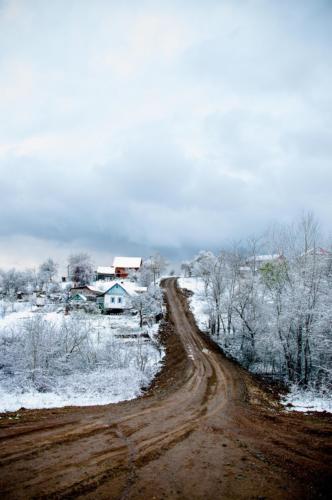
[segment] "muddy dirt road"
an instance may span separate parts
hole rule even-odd
[[[1,419],[0,434],[0,484],[1,498],[72,498],[81,497],[95,499],[200,499],[327,498],[331,469],[329,465],[331,446],[331,419],[316,416],[288,415],[279,411],[277,405],[263,387],[244,371],[227,359],[198,332],[184,296],[177,288],[175,279],[169,279],[164,283],[168,305],[168,318],[162,333],[167,350],[166,365],[152,387],[144,397],[130,402],[100,407],[72,408],[23,412],[23,420],[17,422]]]

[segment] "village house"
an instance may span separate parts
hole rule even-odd
[[[103,311],[104,312],[121,311],[131,309],[132,305],[131,300],[132,298],[140,293],[144,293],[147,289],[146,287],[140,287],[133,283],[121,281],[114,281],[111,285],[104,293],[97,298],[97,302]]]
[[[309,258],[314,259],[314,258],[322,260],[328,259],[332,259],[332,252],[328,250],[321,247],[310,248],[307,252],[301,254],[301,258]]]
[[[71,295],[69,301],[75,303],[82,303],[87,302],[87,297],[80,293],[75,293],[77,294]]]
[[[101,295],[102,295],[103,292],[97,289],[97,288],[90,285],[84,285],[82,286],[77,286],[70,288],[69,293],[70,299],[71,299],[77,296],[77,300],[79,300],[83,296],[86,300],[93,301],[91,302],[96,301],[97,297]]]
[[[325,267],[328,266],[332,270],[332,252],[328,250],[321,247],[310,248],[307,252],[302,253],[300,256],[300,262],[304,269],[307,265],[311,266]]]
[[[112,266],[98,266],[96,272],[96,281],[110,281],[114,279],[115,277],[115,268]]]
[[[142,264],[142,257],[115,257],[113,262],[113,266],[115,269],[115,276],[122,279],[127,277],[131,271],[137,271],[141,268]]]
[[[285,257],[281,254],[267,254],[263,255],[255,255],[248,258],[245,263],[245,267],[249,267],[249,270],[252,269],[256,271],[260,270],[264,265],[274,263],[282,263],[286,261]]]

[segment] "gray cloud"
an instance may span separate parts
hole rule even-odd
[[[276,2],[190,2],[190,9],[181,2],[145,2],[134,9],[129,3],[107,2],[72,2],[70,10],[63,1],[48,4],[38,1],[9,0],[0,4],[0,114],[5,118],[0,125],[0,238],[4,249],[0,256],[5,261],[4,252],[21,237],[41,242],[39,252],[82,247],[107,260],[112,253],[147,253],[158,248],[173,257],[185,255],[202,247],[218,247],[228,240],[261,230],[271,220],[288,221],[304,209],[314,209],[328,232],[331,214],[331,159],[332,129],[331,106],[332,71],[328,61],[331,48],[331,4],[323,1]],[[29,247],[21,260],[28,259]]]

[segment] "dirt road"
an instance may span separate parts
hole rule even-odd
[[[2,419],[0,429],[0,484],[1,498],[54,498],[129,499],[248,499],[327,498],[331,469],[329,465],[331,446],[331,419],[316,416],[288,415],[280,411],[270,395],[250,375],[226,358],[198,332],[184,296],[177,290],[175,278],[165,281],[166,294],[168,305],[168,318],[162,333],[167,351],[166,364],[153,386],[144,397],[130,402],[100,407],[72,408],[23,412],[23,420],[18,422]]]

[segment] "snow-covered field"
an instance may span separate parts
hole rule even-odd
[[[283,402],[289,411],[300,411],[304,412],[317,411],[323,411],[332,412],[332,397],[325,394],[322,395],[314,391],[301,391],[295,385],[286,397]],[[194,315],[196,321],[200,329],[205,332],[209,333],[208,322],[208,305],[205,297],[204,286],[201,278],[179,278],[178,281],[180,288],[189,290],[194,293],[189,300],[191,309]]]
[[[0,411],[15,411],[22,407],[27,408],[36,408],[57,407],[71,405],[92,405],[113,403],[138,397],[160,369],[164,353],[155,340],[158,330],[158,324],[140,330],[138,323],[138,318],[129,314],[105,316],[74,312],[65,317],[62,310],[55,307],[51,310],[38,310],[30,304],[15,304],[15,310],[0,318]],[[62,354],[66,342],[66,356]]]

